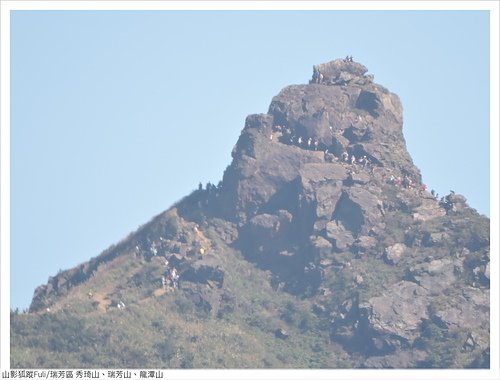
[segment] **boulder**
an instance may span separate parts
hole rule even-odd
[[[305,220],[310,213],[314,213],[315,221],[324,225],[315,227],[315,231],[322,231],[326,226],[326,222],[331,219],[336,205],[341,196],[342,183],[347,177],[346,169],[343,165],[334,163],[325,163],[321,164],[306,164],[299,170],[300,178],[299,202],[301,202],[301,210]]]
[[[341,59],[337,59],[326,63],[316,65],[315,67],[323,76],[323,82],[327,84],[336,85],[342,85],[350,83],[359,82],[366,83],[370,81],[372,77],[364,77],[368,70],[366,67],[359,63],[355,62],[347,62]]]
[[[335,221],[330,221],[332,222],[327,223],[326,230],[326,234],[327,238],[331,240],[334,244],[337,250],[342,251],[347,250],[354,242],[354,238],[351,232],[348,230],[341,224]]]
[[[446,326],[450,328],[463,328],[467,327],[471,329],[480,327],[485,324],[486,320],[480,316],[489,315],[489,291],[470,287],[460,294],[453,298],[450,298],[448,303],[437,305],[440,309],[435,312],[435,316]]]
[[[403,255],[407,248],[405,244],[399,243],[395,244],[385,249],[384,257],[386,261],[390,264],[394,265],[398,263],[401,259],[402,255]]]
[[[225,273],[220,266],[215,266],[207,265],[206,260],[199,260],[182,272],[180,278],[181,281],[187,281],[195,283],[211,284],[215,284],[219,288],[223,287]]]
[[[377,239],[371,236],[364,235],[357,238],[352,246],[354,252],[362,254],[372,252],[375,247],[376,247],[377,243]]]
[[[427,221],[435,218],[444,216],[446,213],[443,208],[439,207],[439,204],[433,198],[429,199],[430,198],[424,198],[421,205],[413,210],[413,214],[412,215],[414,220],[421,221]]]
[[[331,144],[328,149],[330,153],[332,153],[337,157],[341,157],[342,153],[347,151],[350,141],[345,137],[339,133],[336,133],[331,139]]]
[[[425,235],[422,241],[424,245],[429,247],[438,245],[443,241],[449,238],[449,234],[445,232],[433,232]]]
[[[331,254],[333,247],[331,243],[326,239],[320,236],[311,236],[310,239],[311,244],[314,254],[321,258],[327,257]]]
[[[370,177],[367,173],[361,172],[357,173],[352,173],[350,174],[348,179],[350,183],[355,184],[364,185],[370,182]]]
[[[249,225],[253,238],[257,241],[264,241],[282,236],[286,234],[291,223],[292,219],[292,215],[287,210],[280,210],[273,214],[266,214],[266,213],[257,215],[249,221]]]
[[[333,215],[333,220],[342,225],[348,230],[355,235],[362,234],[367,234],[369,231],[369,226],[377,225],[381,220],[381,214],[378,205],[379,199],[366,189],[359,187],[353,187],[343,190],[342,195],[336,205]]]
[[[410,268],[408,273],[413,280],[432,294],[436,295],[441,293],[445,289],[451,286],[456,281],[455,274],[455,264],[460,267],[461,263],[458,261],[454,262],[451,258],[444,258],[422,263]]]
[[[343,136],[347,138],[350,144],[354,144],[363,141],[368,132],[367,124],[363,123],[359,123],[355,125],[353,125],[345,130]],[[361,118],[361,115],[357,117]]]
[[[401,281],[394,284],[388,288],[384,295],[370,298],[368,301],[359,305],[361,318],[368,328],[378,335],[387,336],[394,336],[411,343],[419,336],[420,325],[423,320],[428,318],[427,308],[428,304],[427,297],[428,291],[419,285],[408,281]]]

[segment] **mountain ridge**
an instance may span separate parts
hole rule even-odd
[[[266,114],[248,115],[220,184],[200,187],[117,244],[87,262],[49,278],[48,283],[37,288],[27,315],[17,315],[12,328],[14,364],[33,365],[17,356],[30,334],[22,330],[39,318],[73,317],[79,324],[116,318],[130,321],[138,317],[146,330],[156,329],[140,309],[147,308],[155,316],[169,304],[163,323],[170,326],[167,315],[176,321],[176,333],[161,333],[162,340],[152,345],[133,337],[154,359],[142,356],[138,363],[120,354],[115,364],[126,367],[131,365],[181,367],[187,364],[175,359],[169,351],[183,352],[193,367],[267,367],[388,368],[489,366],[489,220],[469,207],[463,195],[451,193],[439,200],[425,188],[419,171],[405,147],[402,104],[397,96],[375,82],[365,66],[346,58],[314,66],[310,83],[287,86],[273,98]],[[193,344],[211,334],[202,328],[194,336],[180,320],[186,313],[191,322],[224,327],[243,357],[238,361],[222,349],[213,359],[200,354],[200,348],[209,349],[208,343]],[[71,363],[95,366],[106,364],[99,350],[86,341],[71,352]],[[38,342],[32,350],[35,357],[39,347],[52,352],[49,333],[48,342]],[[262,358],[255,358],[243,347],[251,343],[260,350]],[[111,341],[116,334],[111,327],[105,332]],[[61,352],[55,363],[68,363]],[[185,343],[174,347],[171,336]],[[104,335],[95,331],[95,340]],[[213,341],[223,344],[221,336]],[[296,344],[299,338],[308,343]],[[282,356],[286,351],[293,359]]]

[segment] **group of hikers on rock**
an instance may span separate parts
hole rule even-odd
[[[338,161],[341,163],[349,164],[354,168],[373,168],[372,162],[370,158],[365,155],[356,156],[345,151],[340,154],[340,156],[335,155],[334,153],[330,153],[327,148],[324,153],[325,153],[325,162],[333,162]]]
[[[324,77],[324,76],[316,66],[313,67],[313,72],[312,83],[320,84],[323,81]]]
[[[291,129],[287,127],[279,125],[273,126],[273,131],[270,136],[270,139],[273,140],[274,134],[277,133],[285,139],[289,144],[299,146],[299,147],[317,151],[319,148],[319,140],[311,137],[307,138],[302,136],[297,136],[293,134]]]
[[[164,275],[163,273],[162,280],[162,287],[165,288],[172,287],[173,289],[177,289],[179,285],[179,280],[180,276],[176,268],[172,266],[171,268],[168,260],[166,259],[164,264],[165,268]]]
[[[200,209],[213,204],[212,200],[213,201],[220,196],[222,185],[222,181],[219,181],[217,186],[208,181],[204,190],[202,182],[199,182],[197,194],[198,199],[197,201],[197,205]]]
[[[417,190],[420,195],[426,192],[428,188],[426,184],[421,184],[413,180],[407,174],[403,177],[391,175],[387,180],[387,183],[392,184],[400,188]],[[437,201],[439,201],[439,205],[448,211],[453,208],[453,203],[452,198],[455,194],[454,190],[450,190],[450,194],[439,199],[439,195],[433,188],[430,192],[431,196]]]
[[[427,186],[426,184],[422,184],[418,182],[413,180],[410,176],[406,175],[403,177],[399,176],[395,177],[392,173],[388,179],[387,178],[387,183],[391,184],[400,188],[407,189],[418,190],[419,194],[421,194],[427,191]]]
[[[316,151],[323,150],[325,161],[330,162],[338,161],[356,166],[364,168],[372,165],[372,161],[365,155],[359,155],[358,157],[353,154],[349,155],[349,153],[345,151],[339,156],[335,155],[334,153],[330,152],[328,147],[317,139],[312,137],[304,137],[300,135],[298,136],[294,134],[291,128],[283,125],[274,125],[270,137],[271,141],[276,134],[283,137],[282,141],[287,144],[297,146],[301,148]],[[333,133],[333,127],[329,126],[331,132]],[[345,131],[340,128],[341,135]]]
[[[371,160],[365,155],[357,157],[354,154],[350,155],[345,151],[341,154],[341,158],[342,162],[349,163],[354,166],[359,165],[360,165],[364,168],[367,166],[371,165]],[[325,152],[328,153],[328,150]]]
[[[403,176],[405,177],[399,177],[401,176],[395,177],[395,176],[391,174],[391,176],[387,179],[387,183],[395,185],[395,186],[407,189],[417,189],[419,185],[416,181],[412,180],[408,175]],[[424,191],[428,190],[427,189],[427,185],[423,184],[422,184],[420,189]]]
[[[280,140],[286,144],[291,144],[303,148],[316,151],[320,150],[324,150],[324,158],[326,162],[338,162],[352,166],[354,171],[358,168],[370,168],[373,172],[373,161],[366,155],[361,155],[350,154],[344,150],[339,156],[329,151],[328,147],[317,139],[310,137],[297,136],[293,132],[291,128],[285,125],[274,125],[271,140],[276,133],[280,137],[284,137]],[[385,174],[382,176],[387,179],[387,183],[392,184],[400,188],[407,189],[417,190],[421,195],[427,191],[427,185],[419,183],[407,175],[397,177],[392,174],[387,178]],[[440,203],[445,209],[448,203],[445,198],[442,198]],[[439,200],[439,196],[433,189],[430,194],[437,200]],[[340,128],[337,132],[343,134],[344,130]],[[329,126],[330,132],[334,133],[333,127]]]
[[[439,202],[439,205],[444,208],[447,212],[454,209],[454,204],[456,203],[456,199],[461,197],[459,196],[455,196],[455,192],[451,189],[449,194],[441,198]],[[436,200],[438,195],[436,192]],[[463,201],[464,200],[466,199],[462,197]]]
[[[170,263],[165,254],[164,271],[161,279],[161,283],[163,288],[169,288],[178,289],[179,280],[180,276],[177,269],[172,265]],[[152,242],[148,240],[146,244],[150,247],[145,251],[148,257],[154,257],[159,256],[159,250],[165,240],[160,237],[160,243]],[[136,255],[141,252],[141,248],[137,245],[134,252]]]
[[[207,182],[205,189],[205,191],[210,195],[211,193],[215,193],[220,189],[222,185],[222,181],[221,180],[217,186],[211,183],[212,182]],[[204,191],[202,182],[199,182],[198,189],[198,191]]]
[[[332,162],[337,161],[344,164],[352,165],[351,172],[359,168],[370,168],[373,174],[374,167],[371,158],[364,154],[357,155],[344,151],[339,155],[329,151],[332,147],[328,147],[317,139],[312,137],[304,137],[298,134],[289,126],[283,124],[277,124],[272,127],[272,132],[270,138],[272,140],[276,137],[282,142],[288,145],[295,145],[301,148],[317,151],[321,149],[324,153],[324,158],[326,162]],[[387,174],[381,174],[386,178],[388,183],[403,189],[417,190],[419,195],[423,195],[427,190],[427,185],[421,183],[412,179],[409,175],[399,176],[395,176],[392,174],[387,178]],[[314,67],[313,81],[317,82],[321,80],[322,76],[317,67]],[[335,129],[329,124],[329,129],[333,136],[339,133],[344,136],[344,129]],[[448,199],[442,198],[440,202],[441,206],[447,209],[451,203]],[[437,200],[439,200],[439,196],[433,189],[430,194]],[[353,62],[352,56],[347,56],[343,62]],[[358,121],[363,120],[358,115]]]
[[[309,138],[295,135],[290,127],[283,125],[274,125],[270,139],[273,140],[273,136],[278,135],[278,137],[284,137],[280,140],[287,144],[291,144],[303,148],[317,151],[324,150],[324,158],[326,162],[338,162],[350,165],[355,168],[371,168],[373,172],[373,161],[366,155],[361,155],[350,154],[345,150],[339,156],[330,151],[328,147],[321,143],[317,139],[310,137]],[[387,182],[401,188],[418,190],[420,195],[427,191],[427,185],[419,183],[406,174],[404,177],[391,175],[387,178]],[[438,195],[433,189],[430,194],[438,201]],[[342,135],[345,131],[341,129],[337,131]],[[446,200],[441,199],[441,203],[445,206]],[[329,126],[331,132],[334,133],[333,127]]]
[[[356,156],[345,151],[338,156],[331,152],[326,147],[324,153],[324,158],[326,162],[332,162],[337,161],[342,163],[349,164],[357,168],[361,167],[362,168],[371,167],[373,171],[373,164],[370,158],[365,155]],[[273,127],[273,131],[289,136],[284,141],[300,147],[313,148],[317,152],[320,142],[312,137],[307,139],[300,136],[297,138],[292,134],[292,130],[290,128],[283,125],[277,125]],[[401,188],[408,189],[416,189],[421,194],[427,191],[427,185],[419,183],[406,174],[404,177],[399,176],[397,177],[391,174],[387,181],[389,183]],[[440,203],[445,209],[449,202],[443,197],[440,202]],[[431,195],[437,200],[439,200],[439,195],[433,190],[431,190]],[[339,133],[343,134],[344,130],[340,128]],[[333,134],[333,127],[329,126],[330,130]]]

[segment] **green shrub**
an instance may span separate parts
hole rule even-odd
[[[167,340],[163,340],[160,342],[155,344],[155,350],[157,354],[164,363],[168,363],[175,355],[177,350],[176,348],[171,341],[166,339]]]

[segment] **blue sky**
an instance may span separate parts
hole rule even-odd
[[[465,195],[472,207],[489,216],[489,14],[484,11],[158,11],[14,11],[11,18],[11,308],[27,308],[36,286],[47,282],[48,277],[91,258],[195,189],[200,181],[217,183],[231,160],[230,153],[249,114],[266,112],[271,100],[286,84],[308,83],[313,65],[351,54],[375,75],[375,81],[401,97],[404,109],[404,136],[415,163],[422,171],[424,182],[444,196],[451,189]]]

